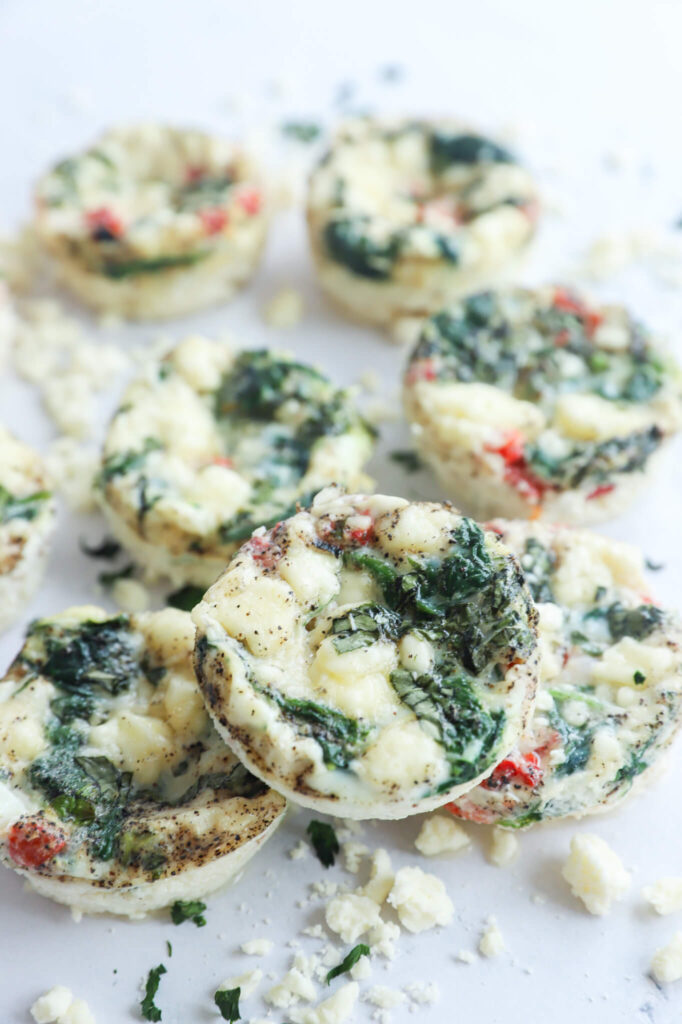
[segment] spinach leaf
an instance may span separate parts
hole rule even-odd
[[[239,1001],[241,993],[240,987],[232,989],[220,989],[215,992],[214,997],[214,1001],[220,1012],[223,1019],[232,1024],[240,1019]]]
[[[130,277],[156,273],[175,268],[192,266],[209,256],[209,250],[194,250],[183,253],[161,255],[157,257],[134,259],[126,261],[105,261],[98,269],[100,273],[107,277],[117,280]]]
[[[374,241],[368,234],[369,218],[362,216],[343,218],[331,221],[326,225],[323,235],[324,243],[330,258],[358,276],[376,280],[386,280],[390,278],[396,261],[400,253],[401,243],[398,234],[390,235],[384,243]]]
[[[161,441],[151,437],[144,439],[142,448],[138,451],[119,452],[109,456],[105,459],[96,481],[98,486],[103,486],[117,476],[126,474],[141,467],[150,453],[162,449]]]
[[[554,598],[551,586],[550,580],[556,566],[557,556],[553,550],[544,546],[536,539],[531,537],[527,539],[524,552],[520,560],[526,580],[535,602],[553,602]]]
[[[198,927],[202,927],[206,925],[206,920],[202,913],[206,910],[206,904],[198,900],[179,900],[174,902],[170,909],[171,919],[175,925],[179,925],[184,922],[190,920]]]
[[[338,653],[345,653],[369,645],[382,638],[398,639],[400,629],[400,616],[381,605],[368,603],[354,607],[351,611],[333,620],[331,630],[333,646]]]
[[[230,793],[244,797],[248,799],[261,795],[266,789],[265,784],[255,777],[242,764],[238,764],[228,772],[212,772],[203,774],[176,800],[171,801],[171,806],[184,806],[194,800],[198,794],[208,789],[218,792]]]
[[[81,537],[79,544],[81,551],[89,557],[94,559],[113,560],[119,555],[122,549],[120,544],[114,539],[105,537],[100,544],[90,546]]]
[[[559,733],[565,752],[565,758],[562,763],[554,766],[554,773],[559,778],[571,775],[584,768],[590,757],[594,735],[594,727],[589,721],[580,726],[574,726],[569,724],[558,711],[553,710],[549,714],[549,720],[552,727]]]
[[[205,592],[204,588],[190,584],[188,584],[169,594],[166,600],[168,605],[186,611],[191,611],[201,600]]]
[[[141,1012],[144,1019],[148,1021],[155,1022],[161,1021],[162,1017],[161,1011],[155,1006],[154,999],[158,991],[161,976],[167,972],[165,966],[161,964],[150,970],[146,981],[145,994],[140,1004]]]
[[[287,121],[282,124],[280,129],[283,135],[296,141],[307,144],[313,142],[321,135],[322,129],[320,125],[316,122],[310,121]]]
[[[551,455],[537,445],[531,444],[525,446],[525,455],[529,466],[536,475],[564,489],[577,487],[587,478],[597,481],[608,481],[614,474],[634,472],[643,468],[650,456],[659,446],[664,436],[656,425],[646,430],[596,443],[583,443],[575,447],[566,455],[559,457]]]
[[[436,174],[441,174],[453,164],[500,163],[509,163],[514,161],[510,152],[487,138],[472,134],[463,134],[451,135],[439,132],[433,132],[430,139],[430,160],[432,171]]]
[[[423,464],[417,452],[410,450],[401,451],[397,450],[390,453],[390,458],[395,462],[402,466],[408,472],[415,472],[423,469]]]
[[[514,818],[500,820],[498,824],[503,827],[514,829],[520,829],[543,820],[543,816],[540,803],[531,805],[525,813]]]
[[[59,688],[72,693],[89,692],[94,686],[114,696],[128,688],[140,674],[139,657],[128,618],[123,615],[101,621],[87,621],[71,628],[39,621],[30,628],[29,637],[36,637],[43,642],[44,654],[40,661],[40,671]]]
[[[325,868],[333,866],[335,862],[335,858],[341,849],[334,829],[330,824],[311,819],[308,825],[306,831],[310,838],[316,855]]]
[[[0,483],[0,525],[16,519],[33,520],[38,516],[51,496],[49,491],[40,491],[21,498],[14,496]]]
[[[326,976],[326,982],[328,986],[334,978],[340,975],[346,973],[352,969],[362,956],[367,956],[371,953],[368,945],[360,943],[353,947],[340,964],[330,970]]]
[[[132,578],[135,570],[135,563],[129,563],[119,569],[117,569],[107,572],[103,572],[99,573],[97,579],[99,584],[106,589],[112,588],[118,580]]]
[[[625,608],[616,601],[607,611],[607,619],[610,632],[613,640],[617,641],[625,637],[632,637],[641,640],[650,635],[662,622],[664,618],[664,612],[659,608],[653,605],[644,605],[631,609]]]
[[[120,836],[117,852],[118,859],[123,866],[139,866],[145,871],[150,873],[153,881],[161,877],[161,868],[167,863],[167,856],[156,835],[150,829],[126,829]]]
[[[353,759],[359,755],[363,742],[369,734],[369,727],[335,710],[310,700],[286,697],[273,688],[257,686],[254,682],[254,687],[264,696],[276,703],[284,717],[293,722],[297,731],[314,738],[321,748],[326,765],[346,769]]]

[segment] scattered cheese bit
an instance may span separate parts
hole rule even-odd
[[[388,852],[383,848],[379,848],[373,853],[369,882],[359,891],[379,905],[385,901],[394,883],[394,875],[390,858]]]
[[[274,942],[266,938],[249,940],[241,945],[241,951],[247,955],[254,956],[265,956],[270,953],[274,946]]]
[[[572,837],[570,849],[570,854],[562,869],[563,878],[570,884],[574,896],[580,898],[589,912],[596,915],[603,915],[609,912],[612,903],[623,898],[631,885],[631,877],[617,855],[602,838],[589,832]]]
[[[354,944],[358,938],[379,922],[380,918],[380,909],[376,902],[366,896],[355,893],[348,893],[333,899],[326,907],[325,916],[328,927],[342,938],[345,943]]]
[[[358,997],[359,987],[356,982],[348,982],[337,990],[333,995],[314,1008],[300,1012],[295,1011],[290,1015],[295,1024],[342,1024],[351,1018]]]
[[[139,613],[148,610],[151,600],[150,593],[142,583],[134,579],[128,578],[119,578],[114,583],[111,589],[111,595],[116,604],[126,613]]]
[[[78,512],[89,512],[94,510],[95,504],[93,489],[93,479],[99,468],[100,460],[99,452],[95,449],[81,445],[74,438],[60,437],[50,445],[46,457],[46,464],[52,487],[63,495],[71,509]]]
[[[388,960],[393,960],[395,956],[395,945],[400,936],[400,928],[395,922],[381,920],[369,931],[368,940],[373,955],[380,956]]]
[[[453,817],[440,814],[435,814],[425,820],[415,841],[416,848],[425,856],[437,856],[443,853],[457,852],[469,846],[471,841],[465,830],[455,821]]]
[[[652,960],[651,971],[654,978],[660,983],[669,983],[682,979],[682,931],[677,931],[671,941],[665,946],[660,948],[656,951]]]
[[[367,979],[372,973],[369,957],[363,955],[351,969],[349,973],[352,979],[357,981]]]
[[[362,859],[370,853],[369,848],[364,844],[354,841],[348,841],[342,845],[342,852],[344,859],[345,868],[349,873],[357,874],[361,865]]]
[[[404,993],[398,990],[392,989],[386,986],[376,985],[366,991],[363,995],[363,1000],[383,1009],[390,1009],[399,1005],[404,1002],[406,997]]]
[[[381,384],[381,379],[378,373],[372,369],[367,369],[360,375],[359,382],[362,388],[369,393],[375,394],[379,392]]]
[[[475,953],[469,950],[462,949],[458,951],[456,958],[459,961],[466,964],[473,964],[477,958]]]
[[[75,999],[68,1008],[65,1013],[59,1016],[57,1024],[96,1024],[95,1017],[86,1002],[81,999]]]
[[[286,973],[282,979],[265,994],[264,998],[266,1002],[277,1008],[286,1009],[301,1001],[309,1002],[315,999],[317,992],[316,985],[308,975],[300,967],[304,965],[299,961],[300,966],[294,966]],[[306,962],[306,971],[309,966]]]
[[[489,917],[486,923],[486,928],[481,937],[478,947],[480,954],[488,958],[497,956],[503,952],[506,948],[503,936],[494,917]]]
[[[57,1018],[65,1013],[73,1001],[73,995],[69,989],[63,986],[55,986],[38,998],[30,1008],[30,1012],[36,1024],[53,1024]]]
[[[665,915],[682,910],[682,877],[663,877],[650,886],[644,887],[642,895],[658,914]]]
[[[412,1001],[420,1005],[430,1005],[436,1002],[440,996],[440,992],[437,985],[432,982],[412,982],[405,986],[403,990]]]
[[[388,902],[395,908],[402,925],[411,932],[420,932],[438,925],[447,925],[451,920],[454,912],[454,908],[441,879],[416,867],[404,867],[396,873],[394,884],[388,897]]]
[[[309,853],[309,846],[304,840],[300,840],[297,845],[289,850],[289,857],[293,860],[304,859]]]
[[[518,854],[519,843],[517,838],[513,833],[508,830],[497,827],[493,827],[491,844],[488,855],[490,862],[499,867],[506,866],[512,862]]]
[[[277,291],[267,304],[264,311],[264,319],[269,326],[280,329],[292,328],[300,322],[303,314],[303,298],[300,292],[290,287],[284,287]]]
[[[263,977],[263,971],[259,968],[230,978],[223,982],[219,987],[220,990],[239,988],[241,989],[241,997],[246,998],[255,992]]]

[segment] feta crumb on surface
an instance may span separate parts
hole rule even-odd
[[[75,999],[68,1008],[65,1013],[58,1018],[57,1024],[96,1024],[95,1018],[87,1003],[81,999]]]
[[[114,583],[111,589],[111,595],[116,604],[126,613],[139,613],[148,610],[151,602],[151,595],[144,585],[137,580],[128,578],[119,578]]]
[[[82,445],[73,438],[61,437],[54,441],[48,449],[45,460],[52,488],[64,496],[68,505],[76,512],[89,512],[95,508],[93,481],[100,464],[100,457],[97,449]]]
[[[433,982],[413,982],[406,985],[403,990],[411,1001],[420,1005],[431,1005],[437,1001],[440,997],[440,992],[438,986]]]
[[[454,912],[454,908],[441,879],[416,867],[404,867],[397,872],[393,886],[388,896],[388,902],[395,908],[401,923],[409,932],[420,932],[438,925],[447,925],[451,920]]]
[[[404,993],[399,990],[390,988],[382,985],[376,985],[364,992],[362,997],[363,1001],[384,1009],[390,1009],[399,1005],[405,1001],[406,997]]]
[[[294,1011],[289,1015],[295,1024],[342,1024],[351,1019],[358,996],[360,986],[355,982],[348,982],[340,988],[330,997],[322,1002],[316,1007],[302,1011]]]
[[[55,986],[38,998],[30,1008],[30,1012],[36,1024],[53,1024],[59,1016],[63,1015],[73,1001],[73,993],[64,986]]]
[[[304,305],[301,293],[290,287],[283,287],[277,291],[267,303],[264,310],[264,318],[266,323],[273,328],[286,329],[296,326],[302,320]]]
[[[506,948],[503,936],[494,917],[490,916],[487,921],[485,930],[480,939],[478,947],[480,954],[488,958],[490,958],[500,955]]]
[[[325,935],[323,927],[319,924],[314,924],[316,925],[308,926],[302,929],[302,934],[311,937],[319,939],[323,939]]]
[[[665,915],[682,910],[682,877],[665,877],[658,880],[652,885],[644,887],[642,894],[644,898],[658,914]]]
[[[400,936],[400,927],[394,922],[381,920],[369,931],[368,940],[373,955],[380,956],[388,960],[393,960],[395,956],[395,945]]]
[[[613,902],[624,897],[631,885],[631,877],[618,856],[601,837],[590,833],[583,833],[573,837],[570,846],[570,854],[562,869],[562,875],[571,887],[573,895],[580,899],[590,913],[600,916],[608,913]]]
[[[492,831],[491,843],[488,854],[488,858],[490,862],[499,867],[507,866],[515,859],[518,853],[519,845],[518,839],[512,832],[495,826]]]
[[[394,874],[391,861],[388,852],[383,848],[379,848],[374,851],[371,864],[369,881],[360,889],[361,893],[380,905],[385,901],[394,883]]]
[[[325,917],[328,927],[341,937],[343,941],[350,944],[355,943],[358,938],[379,922],[380,918],[380,908],[375,901],[366,896],[355,893],[348,893],[333,899],[327,906],[325,912]]]
[[[220,990],[239,988],[241,989],[241,997],[246,998],[255,992],[263,977],[263,971],[259,968],[252,970],[239,975],[233,976],[223,982],[219,987]]]
[[[378,373],[372,369],[367,369],[360,375],[359,382],[364,391],[375,394],[379,392],[381,383],[381,379]]]
[[[457,852],[471,845],[471,840],[467,833],[452,817],[441,814],[435,814],[425,820],[415,841],[416,848],[425,856],[437,856],[444,853]]]
[[[287,1009],[301,1001],[309,1002],[315,999],[317,992],[315,983],[297,967],[292,967],[277,984],[272,987],[264,996],[265,1001],[276,1008]]]
[[[667,945],[658,949],[655,953],[651,965],[651,973],[658,982],[669,983],[682,979],[682,931],[677,931]]]
[[[367,956],[362,956],[350,970],[350,977],[354,980],[359,981],[368,978],[372,972],[370,961]]]
[[[458,951],[456,956],[457,960],[463,963],[468,964],[473,964],[477,958],[475,953],[469,950],[462,949]]]
[[[289,859],[296,860],[305,858],[310,852],[308,844],[304,840],[300,840],[297,845],[288,851]]]
[[[247,955],[254,956],[264,956],[270,953],[274,946],[274,942],[266,938],[259,938],[245,941],[241,946],[241,951]]]
[[[350,873],[357,874],[360,869],[362,861],[371,852],[365,844],[352,840],[343,844],[342,849],[345,869]]]

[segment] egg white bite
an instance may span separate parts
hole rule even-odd
[[[189,614],[173,609],[131,616],[112,616],[96,606],[77,607],[31,624],[24,645],[0,684],[0,860],[21,874],[36,892],[85,912],[138,916],[176,901],[206,896],[233,877],[275,830],[285,812],[285,801],[248,772],[220,740],[205,710],[192,668],[194,630]]]
[[[38,182],[35,195],[35,222],[39,239],[53,258],[61,282],[91,309],[137,319],[158,319],[178,316],[226,300],[251,277],[259,261],[268,227],[268,206],[259,171],[241,146],[201,131],[150,123],[112,128],[86,150],[58,161]]]
[[[46,472],[42,459],[29,447],[12,436],[4,427],[0,424],[0,631],[19,615],[38,587],[43,575],[55,518],[55,505],[48,487]]]
[[[519,744],[484,783],[456,801],[450,808],[460,817],[519,829],[544,820],[606,811],[656,775],[664,754],[682,722],[682,631],[677,616],[657,606],[648,594],[641,554],[636,548],[586,531],[551,525],[497,520],[488,525],[519,558],[540,614],[540,682],[534,713]]]
[[[317,496],[312,506],[269,530],[256,531],[192,613],[197,627],[196,672],[207,706],[221,735],[248,767],[272,787],[302,804],[330,814],[354,818],[400,818],[438,806],[479,782],[520,738],[535,690],[537,669],[535,611],[516,559],[493,537],[446,505],[375,495],[345,495],[333,487]]]
[[[290,355],[262,350],[237,350],[226,344],[191,336],[170,352],[159,364],[152,366],[128,388],[108,430],[97,487],[98,498],[115,534],[150,574],[206,586],[214,580],[235,550],[260,524],[269,526],[294,512],[298,502],[307,503],[317,491],[334,481],[358,487],[372,485],[362,468],[373,448],[374,434],[356,410],[350,392],[337,389],[314,367],[295,361]]]
[[[386,325],[400,316],[429,313],[443,306],[449,299],[486,284],[509,271],[533,235],[539,207],[535,182],[509,151],[465,125],[451,120],[378,120],[367,118],[344,122],[328,152],[311,175],[307,205],[309,235],[318,276],[323,289],[345,311],[359,320]]]
[[[655,471],[665,444],[682,425],[682,378],[680,371],[641,324],[619,305],[596,308],[563,287],[548,286],[535,290],[519,289],[477,293],[453,304],[425,322],[404,374],[404,399],[416,446],[450,495],[470,514],[482,520],[497,515],[580,524],[598,523],[621,513],[646,486]]]

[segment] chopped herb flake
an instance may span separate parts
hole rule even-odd
[[[192,901],[185,901],[179,900],[174,903],[171,908],[171,919],[175,925],[179,925],[186,921],[190,920],[194,922],[197,927],[202,927],[206,925],[206,920],[202,913],[206,910],[206,904],[201,901],[196,900]]]
[[[214,999],[215,1003],[219,1010],[223,1019],[229,1022],[234,1022],[240,1019],[239,1001],[241,993],[240,987],[232,989],[220,989],[215,992]]]
[[[169,594],[166,600],[168,605],[185,611],[191,611],[201,600],[204,594],[204,588],[192,584],[188,584]]]
[[[306,830],[309,836],[316,855],[325,868],[333,866],[335,862],[335,858],[340,849],[339,843],[334,829],[330,824],[311,819]]]
[[[81,538],[79,542],[80,550],[89,557],[95,559],[112,560],[116,558],[122,549],[120,544],[112,538],[104,538],[100,544],[91,546]]]
[[[340,964],[330,970],[326,976],[326,983],[329,985],[334,978],[351,970],[354,965],[359,961],[362,956],[367,956],[371,953],[369,946],[361,943],[356,945],[346,956]]]
[[[155,1006],[154,999],[158,990],[161,976],[167,972],[165,966],[161,964],[150,970],[147,979],[145,989],[145,995],[141,1002],[140,1006],[142,1015],[145,1020],[153,1022],[161,1021],[162,1017],[161,1011]]]

